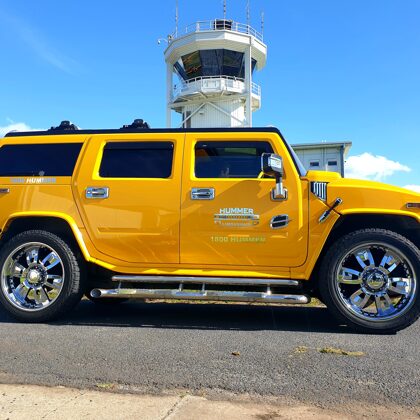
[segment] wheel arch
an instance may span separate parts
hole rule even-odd
[[[4,243],[15,235],[28,230],[38,229],[47,231],[55,234],[68,242],[71,247],[82,255],[85,261],[89,261],[90,257],[89,253],[85,244],[81,233],[75,221],[70,217],[65,215],[38,213],[18,213],[10,216],[1,232],[0,245]]]
[[[316,263],[310,277],[310,283],[315,294],[318,294],[318,290],[319,272],[322,261],[330,246],[339,238],[347,234],[360,229],[375,228],[390,230],[403,235],[416,245],[420,250],[420,223],[413,217],[403,215],[389,214],[357,213],[342,215],[336,222],[331,231]]]

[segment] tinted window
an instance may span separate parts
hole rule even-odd
[[[211,49],[198,51],[185,55],[174,65],[181,78],[188,80],[198,77],[215,76],[229,76],[233,77],[244,78],[244,53],[223,49]],[[252,58],[252,71],[254,71],[256,64],[256,60]]]
[[[166,178],[170,177],[172,171],[173,151],[173,143],[169,142],[111,142],[106,145],[103,152],[103,156],[100,169],[100,177],[126,178]]]
[[[310,163],[310,167],[319,167],[320,165],[319,161],[311,161]]]
[[[0,176],[71,176],[73,172],[76,162],[82,146],[82,143],[68,143],[64,144],[29,144],[5,145],[0,148]]]
[[[195,149],[195,175],[199,178],[257,178],[261,170],[261,153],[274,153],[271,145],[267,142],[241,141],[243,142],[197,142]]]

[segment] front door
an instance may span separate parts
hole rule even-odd
[[[181,220],[181,263],[187,264],[232,266],[289,267],[302,265],[306,261],[308,232],[307,211],[307,201],[303,199],[301,183],[296,169],[285,146],[279,136],[274,133],[199,133],[186,135],[184,159],[188,164],[184,165],[182,187]],[[272,201],[271,192],[275,185],[275,179],[265,179],[261,173],[261,156],[263,152],[276,153],[283,157],[285,174],[284,184],[288,191],[288,198],[283,201]]]
[[[128,262],[161,264],[170,263],[179,263],[179,239],[180,195],[184,134],[149,134],[121,134],[117,136],[95,135],[90,139],[83,160],[84,164],[76,175],[78,203],[83,220],[96,249],[102,253],[122,261]]]

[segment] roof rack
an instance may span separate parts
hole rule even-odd
[[[79,127],[67,120],[62,120],[64,121],[61,121],[60,125],[56,127],[52,127],[47,131],[75,131],[79,130]]]
[[[124,126],[119,129],[150,129],[150,128],[149,124],[142,119],[135,119],[132,124],[126,125],[122,125]]]

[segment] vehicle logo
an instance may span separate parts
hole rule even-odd
[[[241,227],[252,226],[258,225],[260,217],[259,215],[254,214],[254,209],[250,208],[220,208],[219,213],[214,215],[214,220],[215,224],[223,226]]]

